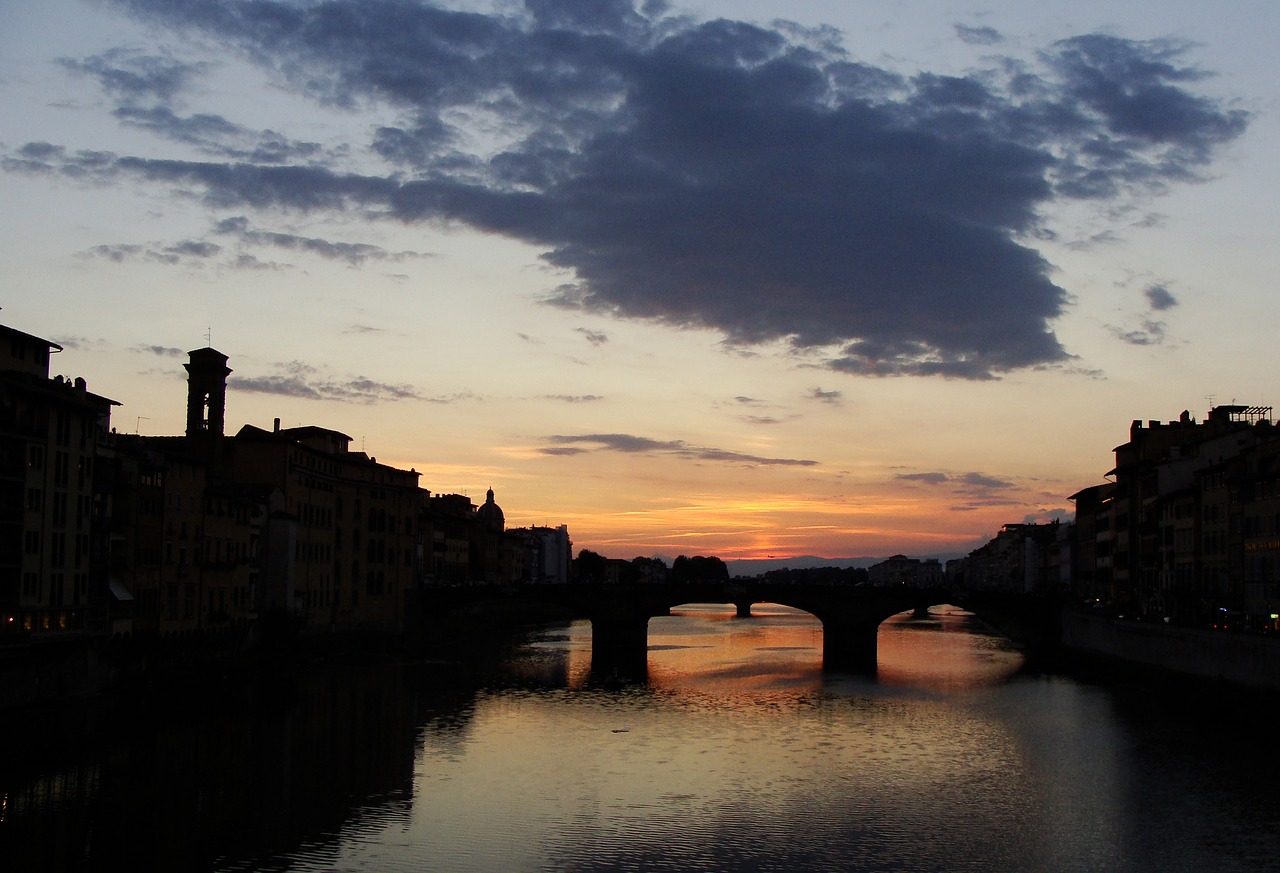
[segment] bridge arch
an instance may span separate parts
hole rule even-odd
[[[515,586],[506,593],[513,599],[529,599],[555,606],[589,620],[592,626],[592,673],[642,679],[647,675],[649,618],[668,615],[673,607],[688,603],[727,603],[736,605],[769,602],[799,609],[816,617],[822,624],[824,670],[875,673],[877,658],[877,637],[880,624],[891,615],[955,600],[946,591],[899,587],[885,588],[769,583],[761,581],[671,583],[667,584],[557,584]],[[478,586],[473,589],[444,589],[447,600],[494,598],[493,586]]]
[[[636,586],[628,593],[616,587],[591,616],[593,667],[639,676],[647,669],[648,619],[656,615],[669,615],[671,609],[685,603],[730,603],[736,606],[740,614],[749,614],[751,604],[769,602],[799,609],[817,618],[822,626],[823,668],[830,671],[875,673],[879,628],[885,619],[905,611],[920,610],[952,598],[930,589],[851,587],[740,582],[669,585]]]

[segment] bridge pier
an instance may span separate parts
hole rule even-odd
[[[823,670],[875,675],[877,668],[877,637],[880,622],[874,617],[869,618],[861,616],[843,617],[821,616],[823,627]]]
[[[632,682],[647,681],[648,644],[648,614],[609,614],[592,616],[592,658],[590,672],[592,680],[603,682],[621,681]]]
[[[749,599],[740,599],[735,601],[736,613],[736,618],[748,618],[752,617],[751,609],[753,601]]]

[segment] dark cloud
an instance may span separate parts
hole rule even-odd
[[[955,24],[954,29],[957,36],[963,42],[974,45],[992,46],[1003,42],[1003,36],[996,30],[988,26],[974,27],[961,24]]]
[[[183,350],[177,348],[154,345],[137,345],[132,348],[132,351],[139,353],[171,358],[178,358],[187,355]]]
[[[1156,311],[1163,311],[1171,309],[1178,305],[1178,300],[1168,288],[1162,285],[1152,285],[1145,289],[1144,294],[1151,310]]]
[[[1162,344],[1165,340],[1166,326],[1164,322],[1143,318],[1139,328],[1127,330],[1113,325],[1108,325],[1108,329],[1117,337],[1127,344],[1138,346],[1149,346]]]
[[[126,103],[136,103],[142,101],[157,101],[168,104],[196,78],[204,74],[208,68],[207,64],[183,62],[166,55],[143,54],[134,50],[116,49],[80,60],[64,59],[60,62],[67,68],[95,78],[104,90]]]
[[[970,487],[982,489],[1003,489],[1013,487],[1013,483],[1009,481],[985,474],[976,472],[969,472],[956,477],[954,481]]]
[[[124,125],[142,129],[164,138],[192,145],[210,155],[258,164],[310,159],[319,155],[320,146],[315,143],[292,141],[273,131],[255,131],[234,123],[220,115],[204,113],[182,116],[171,107],[180,93],[208,71],[209,64],[183,62],[166,55],[148,55],[121,49],[79,60],[63,59],[63,66],[96,79],[105,92],[118,103],[112,114]]]
[[[205,154],[255,164],[279,164],[318,157],[321,150],[317,143],[293,141],[273,131],[255,131],[230,122],[221,115],[207,114],[179,116],[167,107],[145,107],[124,106],[115,110],[114,116],[128,126],[140,128],[165,138],[195,146]]]
[[[285,139],[277,157],[245,153],[205,162],[125,156],[32,143],[3,158],[5,169],[105,182],[155,181],[201,197],[212,207],[356,213],[413,222],[458,222],[540,246],[548,263],[574,275],[549,301],[599,314],[717,330],[739,348],[775,340],[840,373],[986,379],[1026,366],[1061,365],[1070,359],[1052,329],[1068,301],[1033,242],[1048,235],[1040,217],[1055,198],[1120,201],[1202,178],[1218,149],[1242,133],[1248,116],[1194,90],[1205,74],[1186,63],[1186,45],[1091,34],[1054,43],[1029,63],[1002,58],[967,76],[900,75],[848,57],[829,30],[657,17],[663,7],[622,2],[568,4],[530,0],[508,14],[482,14],[417,3],[338,0],[315,4],[272,0],[116,0],[152,24],[194,33],[268,69],[282,85],[315,102],[345,108],[377,106],[396,119],[349,146],[385,161],[386,172],[351,172],[325,154],[304,162]],[[221,118],[151,113],[121,119],[155,125],[155,133],[230,148],[234,130],[215,135]],[[159,72],[134,84],[107,85],[118,94],[169,96]],[[958,38],[991,45],[994,31],[960,26]]]
[[[836,390],[824,390],[820,388],[815,388],[811,390],[809,397],[818,401],[833,404],[838,404],[842,400],[843,392]]]
[[[748,416],[744,419],[749,423],[756,425],[772,425],[781,423],[783,420],[772,416]]]
[[[946,473],[938,472],[920,472],[922,473],[897,474],[895,478],[899,480],[924,482],[930,484],[941,484],[949,481],[950,477]]]
[[[203,261],[219,254],[222,250],[220,246],[206,241],[188,240],[172,244],[152,243],[146,245],[132,244],[106,244],[93,247],[85,252],[84,256],[104,258],[117,263],[133,260],[140,260],[172,265],[185,262],[189,265],[198,266]]]
[[[246,217],[238,216],[219,221],[215,226],[215,233],[234,236],[244,245],[276,248],[301,252],[332,260],[344,261],[353,267],[360,266],[369,260],[398,262],[408,258],[427,257],[422,253],[406,251],[392,252],[373,244],[343,242],[279,232],[260,230],[251,227]]]
[[[818,462],[811,460],[769,458],[720,449],[694,446],[680,440],[666,441],[628,434],[585,434],[577,436],[558,435],[546,437],[545,441],[551,444],[538,450],[543,454],[556,455],[570,455],[603,451],[673,457],[697,461],[710,461],[752,466],[814,466]]]
[[[599,346],[608,342],[608,337],[605,333],[585,328],[576,328],[575,331],[583,335],[586,340],[593,346]]]
[[[67,350],[106,349],[111,347],[111,343],[104,338],[91,338],[80,336],[66,336],[62,337],[54,337],[53,342]]]
[[[122,244],[103,244],[89,250],[84,254],[117,262],[129,260],[145,260],[167,264],[190,263],[221,257],[220,265],[230,269],[282,269],[291,265],[263,261],[251,254],[243,251],[244,247],[269,247],[299,252],[331,260],[342,261],[353,267],[359,267],[370,261],[398,262],[411,258],[430,257],[423,253],[408,251],[393,252],[372,244],[335,241],[286,233],[253,229],[245,217],[238,216],[218,221],[213,230],[214,236],[233,236],[237,244],[237,251],[229,252],[223,246],[208,240],[187,240],[174,243]]]
[[[969,472],[961,474],[951,474],[939,471],[907,473],[896,474],[895,479],[902,481],[919,482],[931,485],[941,485],[946,484],[957,486],[960,491],[975,489],[979,491],[999,490],[1013,487],[1014,483],[1000,478],[977,472]]]
[[[279,395],[311,400],[327,400],[365,404],[401,400],[426,400],[434,402],[449,402],[445,399],[424,397],[409,385],[378,382],[363,376],[343,378],[321,373],[316,367],[296,361],[277,365],[277,373],[261,376],[233,376],[228,382],[238,391]]]
[[[581,403],[588,403],[597,402],[603,400],[603,396],[594,394],[580,395],[553,394],[555,395],[545,395],[543,399],[555,400],[574,404]]]

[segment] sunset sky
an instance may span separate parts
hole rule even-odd
[[[1070,493],[1101,481],[1133,419],[1203,418],[1211,403],[1275,404],[1280,221],[1280,4],[1265,2],[686,2],[162,0],[0,0],[0,322],[64,345],[52,368],[121,403],[113,422],[120,431],[176,435],[184,426],[186,352],[210,343],[231,358],[228,427],[315,424],[345,432],[378,461],[418,469],[431,492],[496,493],[509,525],[566,523],[575,545],[611,556],[716,554],[726,559],[948,554],[970,550],[1008,522],[1071,517]]]

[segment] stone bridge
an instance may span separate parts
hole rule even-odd
[[[419,593],[420,608],[427,618],[441,618],[453,609],[504,600],[509,606],[523,602],[554,607],[567,617],[586,619],[592,624],[592,673],[603,676],[643,677],[647,672],[648,620],[655,616],[669,615],[672,607],[690,603],[734,603],[740,616],[749,616],[751,604],[769,602],[797,608],[816,616],[823,626],[823,669],[850,672],[874,672],[876,668],[878,627],[890,616],[909,610],[921,611],[933,605],[956,602],[951,592],[944,589],[786,584],[746,581],[619,585],[581,584],[498,586],[467,586],[425,589]]]

